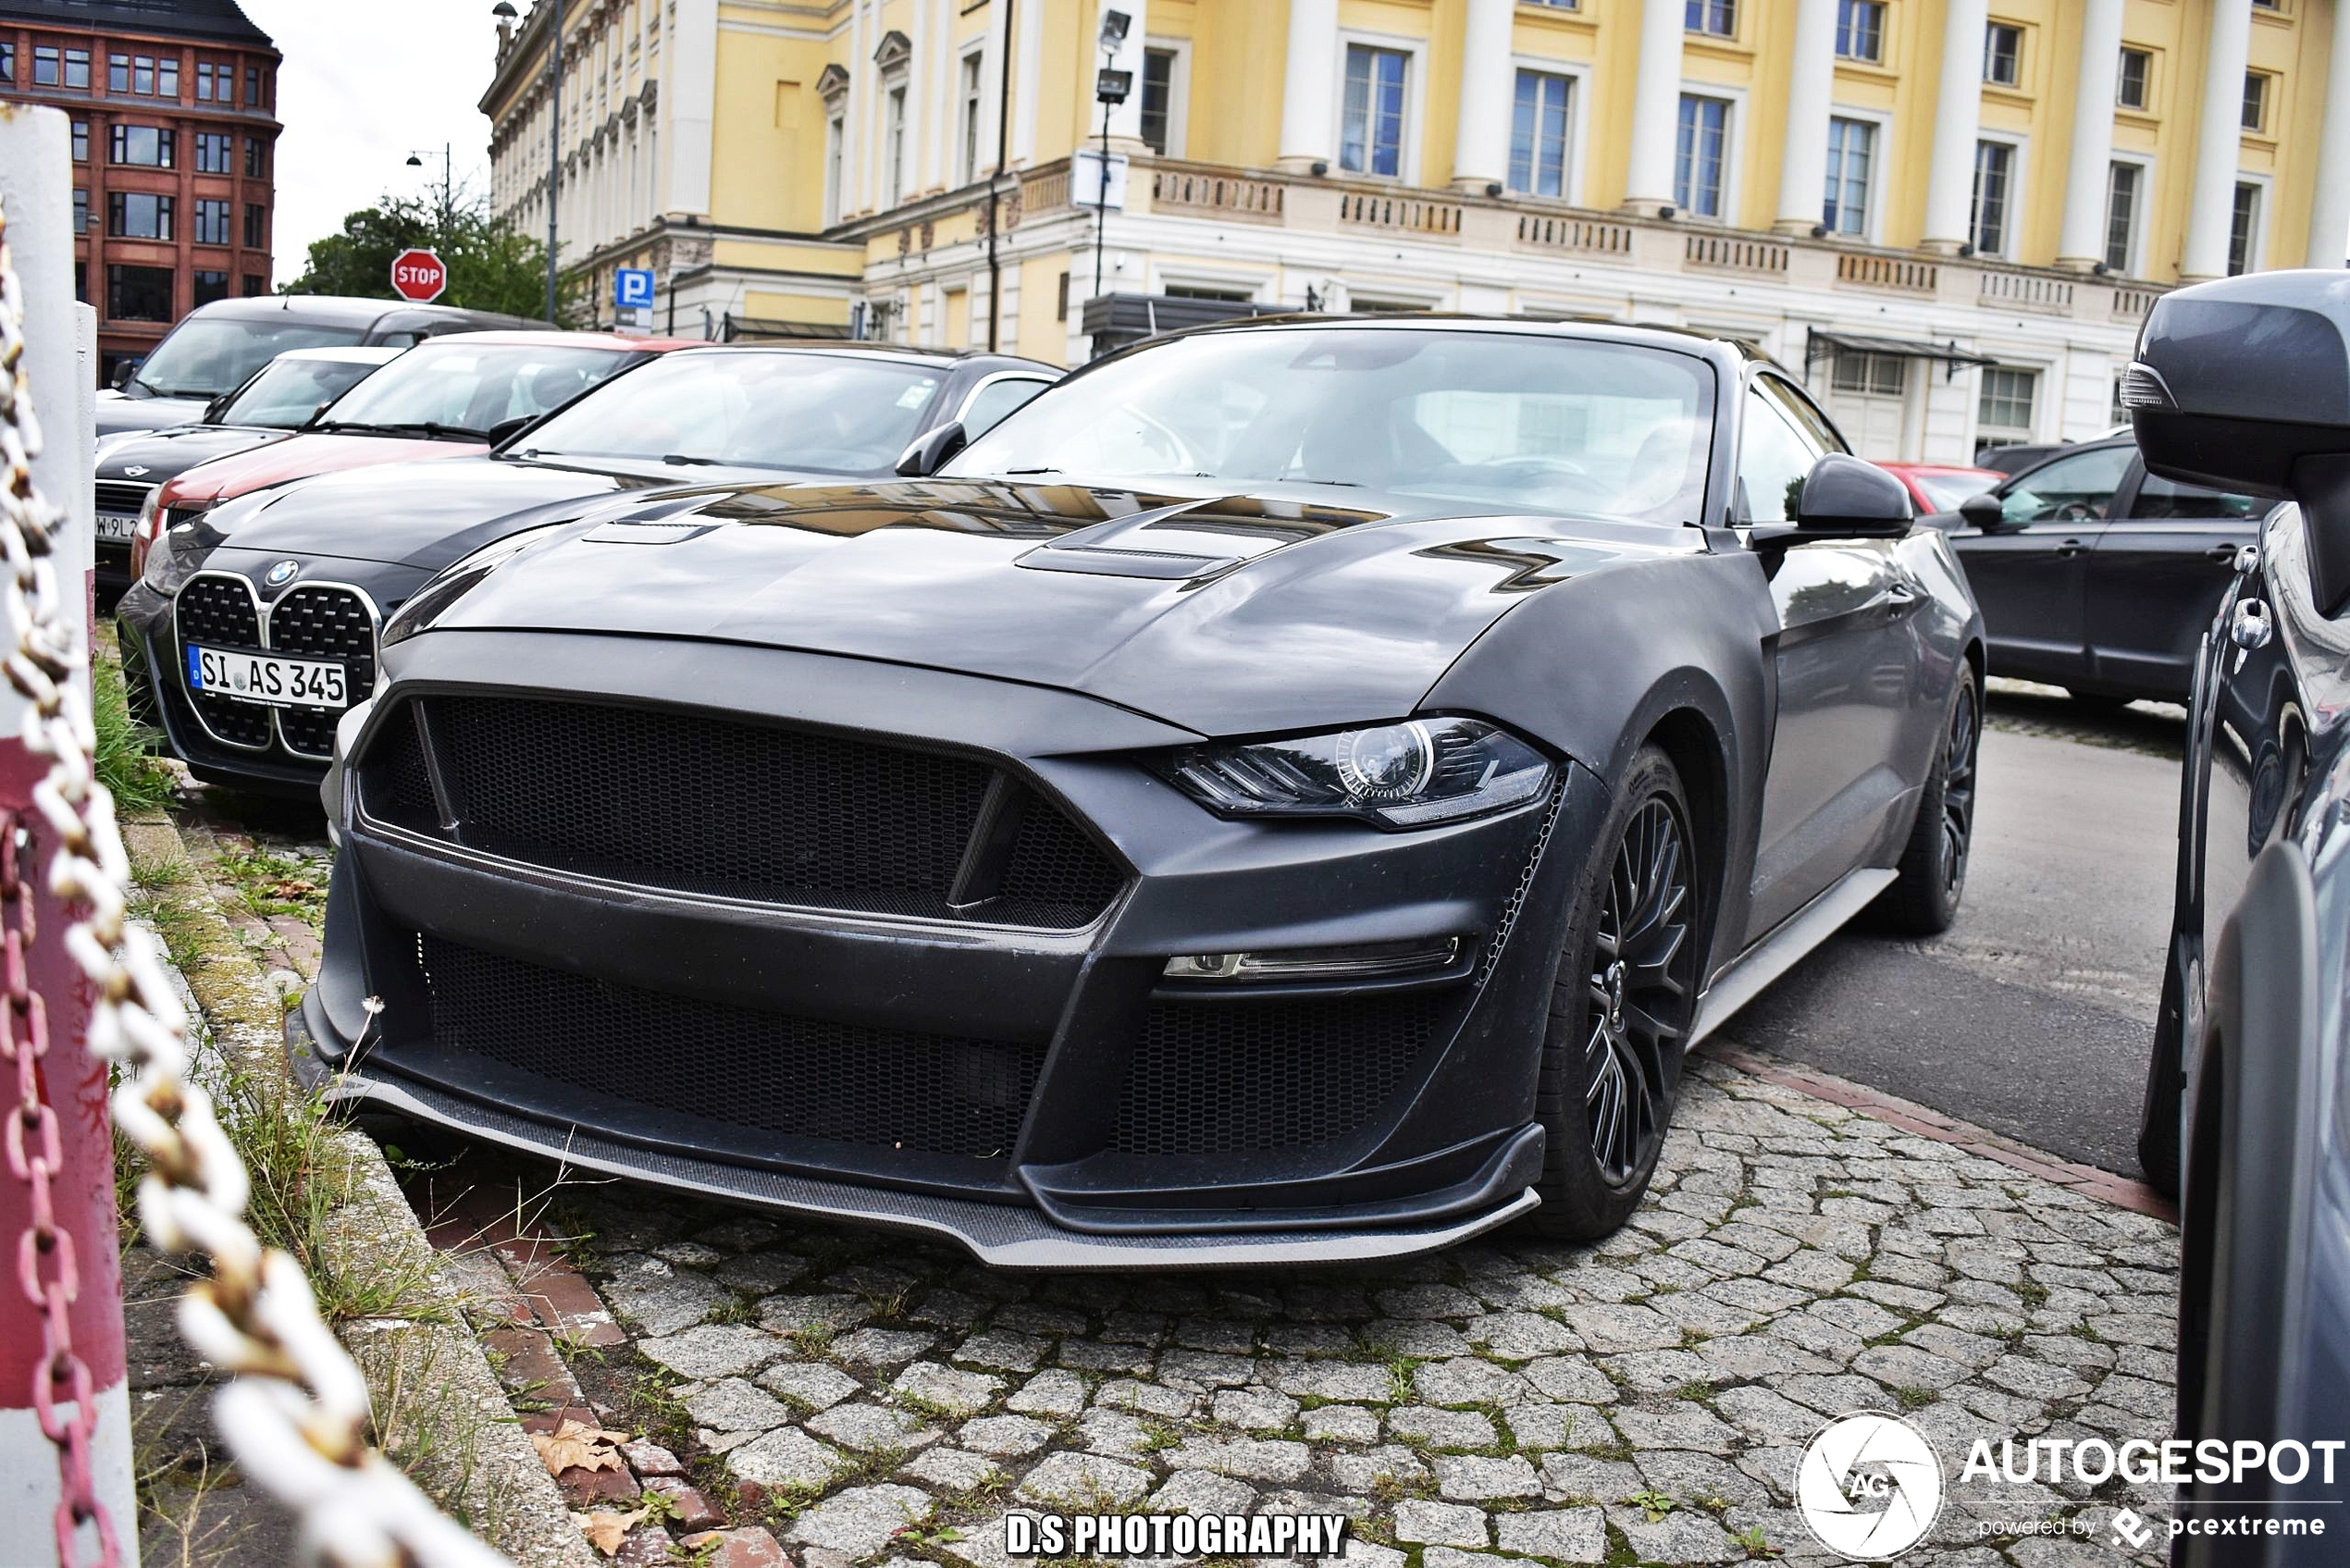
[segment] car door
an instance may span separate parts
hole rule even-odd
[[[2088,558],[2084,592],[2091,677],[2100,688],[2118,693],[2184,701],[2192,686],[2195,654],[2218,605],[2232,581],[2238,551],[2257,539],[2266,501],[2177,483],[2145,473],[2139,464],[2137,484],[2123,490],[2124,499]]]
[[[1781,627],[1773,641],[1778,700],[1758,843],[1749,941],[1773,928],[1861,862],[1877,842],[1907,787],[1895,762],[1918,676],[1911,652],[1911,620],[1926,595],[1901,565],[1894,539],[1829,539],[1769,549],[1762,559]],[[1738,471],[1740,523],[1789,521],[1803,478],[1820,455],[1843,446],[1807,404],[1771,377],[1760,376],[1745,396]]]
[[[1992,492],[2000,503],[2000,522],[1988,529],[1962,523],[1950,535],[1985,618],[1991,673],[2065,685],[2089,679],[2084,597],[2088,561],[2105,529],[2110,506],[2134,458],[2134,448],[2125,442],[2068,453],[2031,469]]]

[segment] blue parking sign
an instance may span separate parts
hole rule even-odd
[[[655,276],[651,269],[620,268],[614,272],[614,303],[617,308],[649,307],[654,303]]]

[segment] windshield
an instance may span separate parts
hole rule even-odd
[[[1953,512],[1964,500],[1974,495],[1986,492],[2001,482],[2001,476],[1994,473],[1968,475],[1920,473],[1911,475],[1916,486],[1927,498],[1936,512]]]
[[[548,345],[481,344],[461,337],[420,345],[364,381],[328,409],[319,422],[322,428],[361,427],[484,436],[503,420],[538,415],[607,379],[632,362],[630,354],[607,349]]]
[[[583,401],[533,432],[521,455],[646,459],[674,463],[772,467],[837,475],[885,475],[921,428],[945,378],[938,368],[858,354],[801,352],[726,351],[685,352],[665,359],[629,377],[625,386]]]
[[[1545,336],[1409,329],[1318,327],[1213,334],[1162,342],[1046,392],[973,443],[944,468],[950,475],[993,476],[1061,475],[1087,484],[1132,485],[1200,479],[1239,484],[1285,482],[1352,487],[1493,504],[1677,524],[1699,517],[1711,445],[1714,377],[1701,359],[1660,350]]]
[[[281,358],[270,364],[218,410],[216,424],[291,428],[306,424],[318,411],[378,367],[377,362]]]
[[[357,345],[364,337],[364,328],[304,324],[299,318],[247,320],[192,317],[181,322],[145,360],[134,377],[134,382],[155,395],[211,398],[240,386],[258,368],[290,349]]]

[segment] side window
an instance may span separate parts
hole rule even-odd
[[[2250,496],[2225,493],[2198,487],[2174,484],[2147,473],[2143,478],[2129,514],[2134,519],[2245,520],[2258,518],[2270,503]]]
[[[1816,447],[1821,454],[1849,451],[1849,447],[1811,401],[1774,376],[1758,377],[1756,385],[1768,394]]]
[[[2132,446],[2116,445],[2051,461],[2013,480],[2001,498],[2002,518],[2008,524],[2101,519],[2109,516],[2112,500],[2134,458]]]
[[[975,438],[1042,392],[1050,383],[1042,379],[1007,378],[993,381],[982,387],[967,401],[960,417],[968,438]]]
[[[1822,451],[1781,411],[1779,401],[1757,388],[1747,394],[1738,467],[1743,523],[1775,523],[1792,520],[1804,480]]]

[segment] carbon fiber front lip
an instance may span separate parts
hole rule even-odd
[[[820,1180],[664,1154],[574,1131],[563,1137],[542,1124],[412,1082],[330,1069],[314,1052],[305,1005],[286,1014],[285,1042],[290,1062],[301,1081],[324,1089],[332,1104],[372,1103],[496,1143],[580,1167],[713,1198],[786,1210],[816,1218],[903,1230],[959,1244],[989,1266],[1011,1270],[1172,1270],[1330,1264],[1403,1258],[1447,1249],[1530,1212],[1540,1201],[1531,1189],[1486,1212],[1430,1227],[1187,1237],[1084,1235],[1062,1228],[1032,1208],[978,1203]]]

